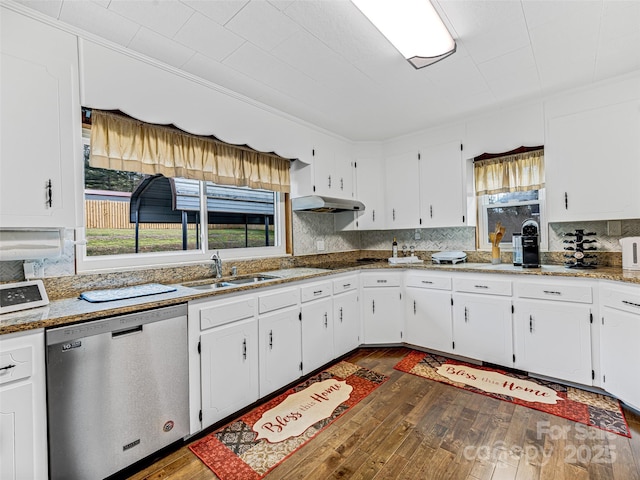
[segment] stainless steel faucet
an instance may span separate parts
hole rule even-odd
[[[214,265],[213,266],[216,278],[221,278],[222,276],[222,260],[220,256],[219,251],[217,251],[216,254],[212,255],[211,259],[214,263]]]

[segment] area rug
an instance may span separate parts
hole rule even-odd
[[[260,406],[189,446],[192,451],[222,480],[257,480],[262,478],[285,459],[386,381],[388,377],[351,363],[342,361]]]
[[[416,351],[412,351],[393,368],[397,370],[461,388],[470,391],[531,408],[620,435],[630,437],[631,435],[618,400],[608,396],[590,392],[576,388],[514,372],[470,364],[438,355]]]

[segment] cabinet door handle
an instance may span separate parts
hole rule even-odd
[[[416,302],[414,299],[413,304],[413,310],[415,316],[416,313]]]
[[[340,178],[340,190],[344,190],[344,182],[343,178]]]
[[[243,359],[246,360],[247,358],[247,342],[246,338],[244,339],[243,340],[243,349],[242,353],[243,355]]]
[[[558,291],[543,290],[545,291],[542,291],[546,294],[553,295],[562,295],[562,292]]]
[[[372,221],[375,222],[375,210],[372,210]]]
[[[622,303],[627,305],[635,307],[640,308],[640,304],[624,300],[623,299]]]
[[[52,182],[50,178],[46,183],[46,205],[50,208],[52,208]]]
[[[271,351],[273,348],[273,332],[272,329],[269,333],[269,345]]]
[[[372,313],[375,313],[375,300],[372,300]]]
[[[343,307],[340,307],[339,311],[340,315],[339,318],[341,323],[343,320]]]
[[[331,188],[331,175],[329,175],[328,178],[328,187]]]
[[[430,207],[430,218],[433,218],[433,208],[431,204]]]
[[[464,317],[465,323],[468,323],[469,317],[468,313],[468,309],[466,306],[464,309]]]
[[[327,328],[328,328],[328,315],[326,311],[324,314],[324,327]]]
[[[530,333],[533,333],[533,319],[532,315],[530,315],[530,319],[529,324]]]
[[[566,191],[564,194],[565,210],[568,210],[568,194]]]
[[[0,371],[5,371],[16,367],[16,365],[14,364],[10,364],[2,367],[0,367]]]
[[[392,209],[392,218],[395,222],[395,217],[396,217],[395,213],[395,209]]]

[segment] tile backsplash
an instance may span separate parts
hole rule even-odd
[[[336,231],[334,227],[334,216],[330,214],[322,214],[306,212],[293,212],[293,243],[295,256],[366,250],[391,251],[391,243],[395,235],[399,245],[415,246],[417,251],[425,252],[447,250],[462,250],[468,252],[475,251],[475,227],[392,230],[360,231]],[[618,254],[621,250],[619,238],[631,236],[640,236],[640,219],[621,220],[621,236],[611,236],[607,234],[607,221],[559,223],[549,224],[549,251],[559,253],[543,257],[560,263],[563,249],[563,233],[572,232],[578,228],[596,232],[598,252],[605,252],[607,257]],[[71,276],[75,275],[75,256],[73,231],[65,231],[65,247],[62,255],[55,259],[46,259],[41,261],[46,278]],[[24,280],[23,261],[0,261],[0,282],[20,281]],[[318,250],[318,240],[324,246],[324,250]],[[608,261],[612,265],[620,263]]]

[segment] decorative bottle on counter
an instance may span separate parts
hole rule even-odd
[[[523,259],[522,238],[522,233],[512,233],[512,241],[513,249],[512,247],[513,263],[514,266],[522,266]]]
[[[397,258],[398,256],[398,246],[397,241],[395,236],[392,243],[392,256],[393,258]]]

